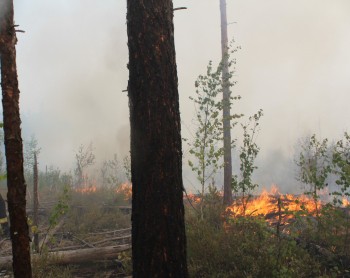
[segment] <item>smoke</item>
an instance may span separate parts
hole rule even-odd
[[[128,105],[126,93],[121,91],[126,88],[128,76],[126,67],[127,59],[126,36],[124,28],[124,18],[115,18],[114,13],[123,7],[120,3],[114,3],[110,0],[106,8],[102,5],[93,5],[93,1],[72,4],[64,1],[48,4],[44,1],[34,1],[28,8],[35,17],[28,13],[21,15],[25,9],[26,3],[17,6],[19,15],[22,24],[26,30],[26,35],[19,37],[18,50],[18,66],[20,83],[24,138],[34,134],[37,138],[42,149],[41,158],[43,167],[48,164],[58,165],[65,170],[70,169],[74,162],[74,153],[80,144],[86,145],[92,142],[95,149],[97,161],[101,161],[122,150],[127,154],[128,145],[120,132],[129,132],[124,128],[128,123]]]
[[[330,1],[273,0],[264,1],[254,0],[239,0],[228,3],[229,38],[235,37],[236,44],[243,47],[237,54],[237,72],[235,77],[238,82],[232,93],[242,95],[242,100],[234,106],[233,112],[251,115],[261,108],[264,110],[258,142],[261,149],[258,159],[257,181],[267,186],[275,182],[284,189],[293,191],[298,185],[294,180],[292,165],[295,142],[306,134],[315,133],[331,139],[340,137],[349,127],[350,112],[348,108],[350,84],[348,77],[350,70],[350,38],[347,33],[350,28],[350,2],[346,0]],[[15,20],[26,33],[18,33],[17,59],[21,96],[20,101],[24,139],[35,135],[42,150],[40,156],[40,167],[53,164],[67,171],[74,166],[74,153],[80,144],[93,143],[97,161],[111,158],[115,152],[120,158],[129,153],[129,119],[127,93],[121,92],[127,88],[128,76],[127,68],[128,56],[126,29],[126,1],[61,0],[55,1],[15,1]],[[194,106],[187,98],[195,93],[194,82],[199,74],[205,72],[209,60],[220,62],[220,22],[219,2],[210,0],[192,1],[174,0],[174,6],[185,6],[189,9],[174,12],[175,37],[179,83],[180,105],[184,137],[191,138],[189,130],[193,129],[191,121],[194,115]],[[184,176],[196,186],[189,170],[184,165]],[[185,146],[184,162],[188,161]]]
[[[258,168],[255,172],[253,178],[258,184],[265,188],[270,188],[271,185],[277,185],[281,193],[298,193],[302,191],[300,184],[297,180],[297,168],[293,158],[284,154],[282,150],[278,149],[270,150],[268,154],[265,153],[258,157],[256,164]]]

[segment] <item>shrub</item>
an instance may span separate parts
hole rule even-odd
[[[202,220],[194,214],[187,213],[187,219],[188,264],[191,277],[321,277],[322,273],[320,263],[310,256],[306,250],[297,245],[296,241],[289,239],[277,237],[274,233],[263,220],[256,218],[243,217],[239,218],[226,220],[221,217],[221,226],[209,219]]]

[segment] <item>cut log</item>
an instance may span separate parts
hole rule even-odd
[[[49,257],[48,264],[64,265],[71,264],[76,264],[90,262],[100,260],[116,259],[119,253],[127,250],[131,249],[131,244],[125,245],[104,247],[100,248],[88,248],[75,250],[52,252],[47,253]],[[12,256],[8,256],[4,257],[0,257],[0,268],[10,268],[12,264]],[[32,255],[32,260],[37,260],[41,258],[39,254]]]

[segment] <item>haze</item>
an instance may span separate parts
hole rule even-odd
[[[264,110],[258,142],[261,149],[258,161],[259,169],[255,177],[258,183],[267,186],[275,182],[286,191],[294,191],[298,184],[293,179],[292,163],[295,146],[299,138],[314,133],[331,140],[340,138],[349,127],[350,109],[348,109],[350,85],[350,2],[346,0],[303,1],[299,0],[228,0],[227,12],[229,24],[229,39],[233,38],[242,48],[237,55],[236,78],[238,82],[232,93],[242,95],[242,100],[234,106],[234,111],[250,115],[260,108]],[[74,154],[80,144],[93,143],[97,160],[111,159],[114,152],[121,158],[129,153],[129,118],[127,92],[121,92],[126,89],[128,80],[127,62],[128,58],[126,27],[126,0],[116,0],[94,1],[90,0],[32,1],[16,0],[15,5],[15,20],[26,33],[18,33],[17,55],[23,135],[24,140],[35,134],[41,148],[40,167],[53,164],[66,171],[74,167]],[[193,104],[189,101],[189,96],[194,95],[194,82],[199,74],[204,73],[209,60],[213,60],[215,65],[220,59],[220,13],[218,0],[174,0],[174,7],[186,6],[187,10],[175,11],[175,37],[183,137],[189,137],[194,110]],[[187,147],[184,143],[184,182],[187,188],[196,188],[195,181],[186,164]]]

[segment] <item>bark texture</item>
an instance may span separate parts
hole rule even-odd
[[[0,43],[1,65],[1,77],[2,93],[5,151],[6,156],[8,193],[7,197],[10,222],[10,231],[12,243],[13,263],[14,276],[22,278],[32,277],[31,271],[29,241],[27,220],[26,213],[26,186],[23,173],[23,151],[20,124],[19,103],[19,94],[16,63],[16,54],[15,45],[17,41],[13,17],[14,17],[13,0],[2,0],[2,16],[0,20]]]
[[[232,190],[231,186],[232,180],[232,166],[231,143],[231,122],[230,118],[231,114],[230,109],[230,95],[231,95],[229,83],[228,54],[228,44],[227,25],[226,4],[226,0],[220,0],[221,27],[221,37],[222,59],[222,76],[223,98],[223,122],[224,144],[224,192],[223,201],[224,205],[230,205],[232,202]]]
[[[173,18],[173,5],[171,0],[127,0],[127,19],[129,58],[129,78],[128,89],[130,112],[131,134],[131,169],[133,189],[132,208],[132,237],[133,277],[188,277],[186,258],[186,243],[184,219],[182,168],[182,153],[177,71],[175,57]]]

